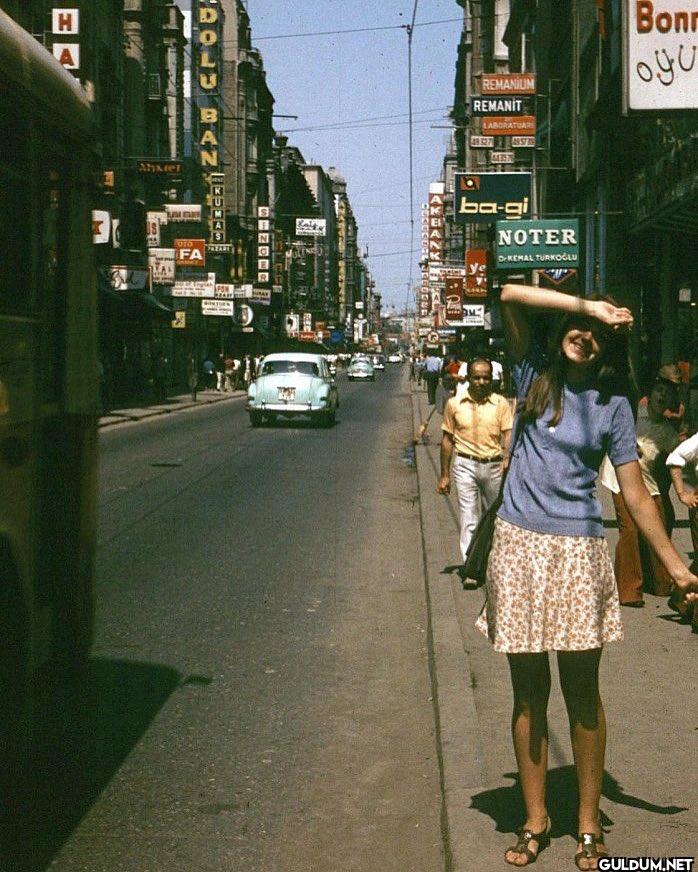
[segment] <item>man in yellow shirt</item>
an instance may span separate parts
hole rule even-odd
[[[441,462],[441,476],[436,489],[441,494],[450,494],[451,478],[451,463],[454,452],[453,476],[456,486],[460,517],[460,547],[464,562],[474,530],[482,515],[496,499],[499,491],[504,461],[508,451],[513,419],[509,402],[503,397],[492,392],[493,371],[490,360],[477,358],[471,361],[468,367],[469,386],[467,390],[449,399],[444,409],[440,458]]]

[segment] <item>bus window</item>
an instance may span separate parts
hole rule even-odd
[[[0,109],[0,130],[2,134],[2,146],[0,150],[0,255],[0,313],[11,314],[23,314],[31,308],[31,214],[31,179],[28,172],[27,154],[28,142],[26,124],[22,118],[11,115],[9,106],[4,104]],[[5,87],[5,83],[0,78],[0,88]]]
[[[42,402],[55,402],[60,400],[61,394],[64,329],[67,296],[66,271],[67,240],[66,235],[67,193],[66,162],[60,157],[55,157],[56,151],[54,144],[52,156],[43,161],[39,169],[40,179],[39,237],[40,247],[38,254],[38,273],[45,330],[45,342],[43,355]]]

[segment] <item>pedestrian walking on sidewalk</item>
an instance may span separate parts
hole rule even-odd
[[[441,374],[442,366],[442,359],[437,355],[435,350],[431,350],[424,363],[424,371],[423,376],[426,382],[427,387],[428,401],[429,405],[435,405],[436,399],[436,391]]]
[[[550,689],[549,651],[557,652],[561,687],[567,710],[578,782],[578,843],[574,861],[580,870],[595,869],[606,850],[598,814],[604,765],[606,721],[599,691],[598,673],[603,644],[623,639],[619,602],[599,504],[593,493],[602,457],[607,454],[615,468],[621,492],[635,524],[662,561],[683,598],[698,599],[698,578],[685,566],[666,533],[656,507],[643,482],[637,458],[634,416],[635,395],[628,358],[628,331],[634,321],[631,312],[608,299],[579,298],[531,286],[505,284],[501,294],[503,317],[521,409],[501,507],[496,518],[486,580],[486,603],[476,625],[508,659],[513,689],[512,734],[527,817],[514,845],[505,852],[505,862],[517,866],[529,865],[550,840],[550,825],[546,801],[547,741],[547,706]],[[566,315],[547,352],[533,332],[533,315],[544,309]]]
[[[215,367],[216,377],[216,391],[223,392],[225,387],[225,355],[221,352],[218,356]]]
[[[626,506],[613,466],[606,456],[600,468],[599,481],[611,492],[618,524],[619,538],[615,551],[614,565],[616,582],[621,606],[644,607],[643,591],[647,590],[658,596],[669,596],[673,585],[671,577],[658,557],[641,536]],[[667,456],[680,442],[675,426],[664,417],[661,403],[650,402],[648,409],[648,417],[637,421],[637,442],[641,474],[646,487],[656,506],[667,534],[671,538],[675,518],[674,510],[669,495],[671,480],[666,464]]]
[[[452,475],[455,482],[460,516],[460,545],[462,558],[464,562],[475,529],[480,519],[497,497],[500,489],[504,460],[507,454],[512,427],[512,411],[506,399],[492,392],[492,369],[490,361],[476,358],[470,362],[468,371],[470,387],[459,396],[449,398],[444,408],[441,449],[441,476],[436,490],[443,495],[450,492],[451,461],[455,450]]]
[[[192,402],[196,402],[198,389],[199,375],[196,359],[193,353],[189,355],[187,366],[187,375],[189,390],[190,388]]]
[[[693,551],[693,561],[690,568],[695,574],[698,567],[698,432],[679,444],[668,456],[666,462],[678,499],[688,508],[689,520]],[[681,603],[675,591],[669,598],[669,606],[680,614],[683,620],[688,623],[693,615],[694,631],[698,629],[695,615],[698,611],[698,604],[691,603],[687,604]]]

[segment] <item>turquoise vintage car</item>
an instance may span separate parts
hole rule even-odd
[[[252,427],[259,426],[264,420],[280,417],[309,416],[314,421],[324,426],[330,426],[334,423],[336,411],[339,404],[336,384],[330,373],[327,362],[322,355],[307,353],[273,353],[263,359],[256,380],[249,385],[247,409]]]

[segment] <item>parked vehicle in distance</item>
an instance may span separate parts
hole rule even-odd
[[[324,426],[331,426],[335,420],[336,410],[339,404],[337,388],[326,360],[318,353],[272,353],[263,359],[257,379],[248,388],[247,409],[252,427],[260,426],[265,419],[272,420],[278,417],[308,416],[315,422]]]
[[[403,359],[402,355],[398,352],[394,352],[389,355],[388,360],[389,363],[402,363]]]
[[[367,358],[359,358],[355,357],[351,362],[347,371],[347,377],[350,381],[358,379],[375,381],[375,371],[372,362]]]
[[[386,360],[384,355],[380,354],[378,355],[374,355],[372,359],[372,363],[375,370],[385,370],[385,364]]]

